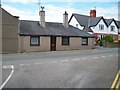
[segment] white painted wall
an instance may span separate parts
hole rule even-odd
[[[108,33],[108,29],[106,25],[103,20],[102,18],[99,23],[94,27],[91,27],[91,28],[95,34],[96,33],[107,34]],[[99,30],[99,24],[103,24],[104,26],[104,30]]]
[[[108,34],[114,34],[118,35],[118,29],[114,21],[109,25],[108,30]],[[115,31],[111,31],[111,26],[115,26]]]
[[[84,26],[81,26],[78,22],[74,16],[73,16],[69,24],[75,27],[76,27],[76,24],[78,24],[78,28],[82,30],[83,30]]]

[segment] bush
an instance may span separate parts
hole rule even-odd
[[[107,36],[103,37],[100,41],[101,42],[113,42],[114,41],[113,36]]]

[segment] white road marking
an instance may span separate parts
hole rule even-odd
[[[3,66],[3,69],[12,68],[10,67],[14,65],[6,65],[8,66]]]
[[[30,66],[30,64],[20,64],[20,66]]]
[[[61,60],[63,61],[59,61],[62,62],[68,62],[70,60]]]
[[[101,56],[101,58],[105,58],[107,56]]]
[[[92,58],[97,59],[99,57],[94,57]]]
[[[71,61],[77,61],[81,59],[78,58],[74,58],[76,59],[72,59]]]
[[[8,65],[10,66],[3,66],[3,68],[8,69],[6,68],[11,68],[12,70],[10,74],[3,84],[0,86],[0,90],[2,90],[2,89],[10,79],[12,76],[14,72],[14,66],[12,65]]]
[[[81,58],[84,59],[88,59],[86,58]]]
[[[24,66],[24,64],[20,64],[20,66]]]
[[[58,61],[50,61],[52,62],[48,62],[48,64],[59,63]]]
[[[114,55],[109,55],[109,57],[112,57]]]
[[[35,65],[43,64],[40,62],[39,63],[35,63]]]

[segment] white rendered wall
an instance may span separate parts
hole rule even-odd
[[[69,24],[75,27],[76,27],[76,24],[78,24],[78,28],[82,30],[83,30],[84,27],[79,24],[77,20],[76,20],[74,16],[73,16]]]
[[[94,27],[91,27],[91,28],[95,34],[96,33],[107,34],[108,34],[108,29],[105,23],[104,22],[102,18],[99,23]],[[104,26],[104,30],[99,30],[99,24],[103,24]]]

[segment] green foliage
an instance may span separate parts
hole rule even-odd
[[[107,36],[103,37],[100,41],[101,42],[113,42],[114,41],[113,36]]]

